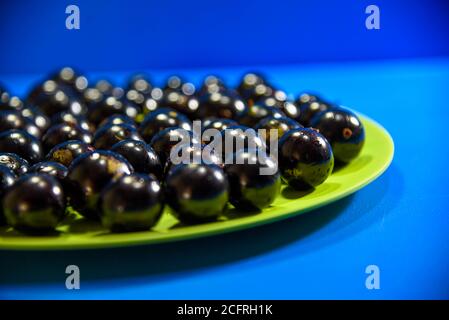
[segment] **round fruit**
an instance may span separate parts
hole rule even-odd
[[[279,108],[275,107],[271,107],[258,103],[257,103],[249,107],[248,113],[243,116],[240,120],[240,123],[249,127],[254,127],[258,122],[267,117],[281,118],[286,116]]]
[[[336,160],[345,163],[349,162],[358,156],[364,144],[365,138],[365,133],[363,125],[359,118],[355,114],[348,110],[341,108],[335,108],[334,110],[330,110],[319,114],[314,118],[312,120],[312,126],[325,136],[330,143]]]
[[[170,153],[173,147],[179,144],[191,144],[189,145],[199,144],[199,141],[194,137],[192,132],[178,127],[171,127],[163,130],[156,134],[151,140],[150,145],[157,154],[159,158],[162,165],[164,166],[167,160],[170,156]]]
[[[20,110],[21,114],[24,118],[28,119],[34,123],[40,130],[43,134],[50,126],[51,122],[49,118],[37,108],[35,107],[28,106],[24,107]]]
[[[36,138],[29,134],[23,131],[17,130],[10,130],[0,133],[0,153],[14,153],[31,163],[35,163],[40,161],[42,159],[43,153],[42,147],[40,143]]]
[[[92,137],[89,131],[87,131],[76,125],[64,123],[63,123],[50,127],[42,138],[42,144],[46,152],[48,152],[55,146],[59,144],[68,140],[80,140],[89,145],[92,141]]]
[[[84,142],[77,140],[70,140],[61,143],[52,148],[47,155],[46,158],[48,161],[52,161],[60,163],[68,168],[72,162],[75,158],[83,154],[94,150],[94,148]]]
[[[300,128],[288,131],[279,141],[279,146],[278,159],[283,179],[291,186],[296,189],[304,190],[318,186],[326,180],[332,172],[334,164],[334,158],[331,146],[324,136],[315,130],[310,128]]]
[[[245,115],[248,111],[248,107],[245,103],[236,93],[228,90],[201,95],[199,99],[199,107],[197,113],[198,118],[214,117],[230,119],[238,119]]]
[[[220,141],[215,142],[215,137],[216,136],[212,137],[212,141],[208,146],[213,147],[219,154],[221,148],[221,153],[223,161],[228,158],[228,156],[236,152],[242,150],[255,149],[266,152],[267,148],[265,142],[259,137],[257,133],[254,129],[238,125],[240,126],[232,126],[220,132]]]
[[[109,149],[118,142],[129,139],[132,140],[143,140],[134,126],[127,124],[122,124],[114,124],[106,126],[101,127],[95,134],[93,140],[93,146],[97,149]]]
[[[155,178],[150,175],[136,174],[123,176],[116,181],[108,185],[103,191],[100,198],[101,210],[101,219],[104,226],[114,232],[135,231],[147,230],[156,224],[162,214],[163,208],[163,193],[160,184]]]
[[[292,119],[287,117],[282,117],[278,118],[271,116],[261,120],[255,127],[255,129],[258,133],[258,134],[267,146],[267,150],[271,150],[271,130],[277,130],[277,142],[288,130],[299,128],[303,127],[299,123]],[[273,152],[277,152],[277,147],[273,146]]]
[[[112,115],[117,114],[125,115],[131,118],[135,117],[141,112],[139,106],[125,98],[119,98],[112,96],[110,96],[94,104],[89,112],[88,116],[88,120],[97,126],[104,120]]]
[[[117,179],[124,175],[133,173],[133,168],[126,159],[116,153],[108,151],[96,150],[85,154],[78,157],[74,160],[69,168],[69,173],[66,178],[67,184],[67,194],[70,205],[86,218],[98,219],[98,201],[100,193],[105,186],[112,181]]]
[[[126,124],[130,125],[135,126],[134,120],[129,117],[130,116],[119,114],[115,114],[103,120],[98,127],[97,130],[105,126],[113,125]]]
[[[179,164],[171,169],[168,174],[166,180],[166,194],[167,204],[173,209],[180,220],[188,222],[210,220],[217,218],[225,210],[228,199],[228,183],[225,175],[222,169],[216,165],[194,164]]]
[[[65,203],[63,191],[61,186],[57,180],[51,176],[46,174],[27,174],[18,179],[5,193],[3,199],[3,208],[7,223],[16,229],[24,232],[39,233],[53,231],[65,214]]]
[[[147,76],[144,74],[137,74],[132,76],[128,83],[128,90],[134,90],[145,95],[149,95],[151,93],[152,87],[151,83]]]
[[[24,159],[13,153],[0,153],[0,166],[5,166],[12,170],[17,176],[24,174],[28,172],[29,166],[28,162]]]
[[[68,173],[68,168],[63,165],[57,162],[54,162],[48,161],[46,162],[40,162],[35,164],[29,168],[29,172],[32,173],[43,173],[48,174],[58,179],[58,181],[62,182],[64,180]]]
[[[111,151],[115,152],[121,155],[128,160],[133,167],[136,173],[150,173],[154,174],[157,178],[162,179],[163,175],[163,169],[158,156],[154,150],[147,144],[143,141],[131,140],[124,140],[119,142],[112,146]]]
[[[280,174],[276,162],[271,157],[267,156],[262,153],[258,153],[254,150],[240,150],[226,159],[226,163],[224,169],[228,178],[230,186],[230,202],[237,208],[242,210],[257,211],[267,207],[273,202],[280,192],[281,183]]]
[[[8,187],[10,187],[14,183],[17,178],[15,174],[12,170],[5,166],[0,166],[0,204],[4,193]],[[5,222],[5,220],[2,207],[0,207],[0,225],[3,225]]]
[[[314,116],[324,111],[326,111],[332,109],[333,107],[332,105],[326,102],[318,101],[311,101],[300,105],[300,114],[298,118],[296,120],[300,122],[303,126],[308,127],[312,126],[311,125],[311,121]]]
[[[153,137],[160,131],[170,127],[178,127],[182,128],[186,130],[192,130],[192,125],[188,118],[182,114],[171,108],[161,108],[150,113],[146,116],[144,120],[141,124],[139,128],[139,132],[146,142],[150,142]]]
[[[168,158],[165,165],[164,172],[166,173],[178,164],[188,164],[192,163],[197,164],[213,164],[223,168],[223,166],[220,155],[213,149],[206,148],[206,145],[180,144],[172,148],[172,154],[177,155],[176,160],[171,157]]]
[[[84,130],[89,131],[93,131],[93,127],[92,127],[84,116],[78,115],[74,115],[69,112],[66,111],[55,114],[51,119],[52,125],[61,124],[63,123],[75,126],[78,126]]]

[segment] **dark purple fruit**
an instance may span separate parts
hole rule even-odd
[[[148,77],[144,74],[136,74],[131,77],[128,83],[128,90],[134,90],[146,96],[151,94],[152,86],[152,85]]]
[[[88,120],[97,126],[104,120],[112,115],[117,114],[125,115],[131,118],[136,117],[141,111],[138,105],[130,101],[125,98],[118,98],[111,96],[108,97],[92,106],[88,114]]]
[[[299,123],[292,119],[287,117],[282,117],[278,118],[271,116],[261,120],[255,127],[255,129],[260,137],[265,143],[267,145],[267,149],[276,153],[278,148],[273,145],[273,150],[271,150],[271,130],[277,131],[277,135],[276,144],[283,135],[288,131],[292,129],[300,128],[303,127]]]
[[[231,119],[239,119],[247,113],[248,109],[246,104],[235,92],[228,90],[205,94],[199,97],[199,107],[197,111],[197,117],[203,119],[209,117],[213,117]]]
[[[63,165],[57,162],[47,161],[45,162],[40,162],[35,164],[29,168],[29,173],[43,173],[48,174],[56,178],[60,182],[64,181],[64,180],[68,173],[68,168]]]
[[[195,164],[181,164],[172,168],[169,172],[166,179],[166,200],[168,205],[172,208],[179,219],[186,222],[192,222],[210,220],[216,219],[225,210],[228,199],[228,183],[225,174],[221,168],[215,165]]]
[[[171,127],[163,130],[156,134],[151,140],[150,145],[156,153],[160,160],[163,167],[170,156],[171,149],[175,146],[179,144],[187,144],[191,145],[198,144],[199,146],[199,142],[196,137],[194,137],[192,132],[178,127]]]
[[[292,187],[296,189],[303,190],[309,189],[317,186],[323,183],[329,176],[332,172],[334,164],[334,158],[331,146],[324,136],[314,129],[308,128],[300,128],[288,131],[279,141],[279,146],[278,159],[283,179]]]
[[[36,107],[27,106],[20,109],[21,114],[24,118],[28,119],[34,123],[40,130],[43,133],[50,127],[51,123],[50,119]]]
[[[197,112],[200,105],[199,100],[195,97],[191,95],[186,94],[181,91],[171,90],[172,91],[165,92],[163,100],[160,104],[174,109],[186,115],[191,119],[196,118]]]
[[[51,76],[51,79],[55,81],[60,85],[64,85],[72,89],[75,94],[83,92],[88,86],[88,82],[87,78],[81,75],[72,68],[70,67],[64,67],[57,72]]]
[[[223,80],[218,77],[213,75],[210,75],[205,78],[201,87],[199,91],[199,95],[210,94],[227,90],[227,88]]]
[[[51,121],[52,125],[61,124],[63,123],[80,127],[81,129],[92,132],[94,130],[93,126],[89,123],[85,117],[81,115],[73,115],[72,113],[64,111],[56,114],[51,118]]]
[[[304,104],[313,102],[318,101],[324,101],[321,97],[317,95],[318,94],[303,92],[305,93],[301,93],[295,101],[295,104],[299,106],[303,105]]]
[[[19,111],[7,110],[3,110],[5,111],[0,111],[0,132],[1,132],[13,129],[21,130],[25,131],[35,137],[40,139],[41,134],[41,130],[29,119],[23,117]]]
[[[115,152],[121,155],[128,160],[133,167],[136,173],[141,173],[154,174],[158,179],[162,179],[163,175],[163,168],[161,164],[158,156],[154,150],[147,144],[143,141],[131,140],[124,140],[119,142],[112,146],[111,151]]]
[[[27,101],[31,104],[40,108],[45,115],[51,116],[59,112],[66,111],[76,115],[85,114],[87,109],[83,102],[71,94],[72,90],[66,90],[66,87],[62,86],[53,80],[47,80],[41,85],[35,88],[30,94]]]
[[[280,192],[281,184],[280,174],[276,162],[271,158],[261,153],[257,154],[255,150],[240,150],[226,159],[226,163],[224,169],[228,178],[230,186],[230,202],[239,210],[258,211],[269,206],[276,198]]]
[[[46,158],[48,161],[52,161],[60,163],[65,166],[69,167],[73,160],[79,156],[86,153],[94,150],[94,148],[88,144],[79,140],[70,140],[61,143],[52,148],[47,155]]]
[[[207,149],[205,145],[180,144],[172,148],[172,155],[175,155],[175,157],[169,157],[166,162],[164,172],[167,173],[174,167],[179,164],[192,164],[190,163],[199,164],[204,164],[208,165],[213,164],[223,168],[223,163],[221,159],[221,155],[217,153],[214,149]]]
[[[8,188],[13,185],[13,184],[17,178],[16,174],[10,169],[6,166],[0,165],[0,204],[1,202],[4,194],[7,189]],[[4,216],[2,207],[0,205],[0,225],[4,225],[6,220]]]
[[[11,170],[18,176],[22,175],[28,172],[29,166],[28,162],[24,159],[13,153],[0,153],[0,166],[5,166],[9,168]]]
[[[311,121],[314,116],[322,112],[329,110],[330,110],[334,107],[332,105],[326,102],[318,101],[311,101],[313,102],[308,102],[301,105],[300,108],[300,115],[298,119],[297,117],[297,121],[301,123],[303,126],[307,127],[311,127]]]
[[[359,118],[351,111],[341,108],[335,108],[334,110],[330,110],[319,114],[311,120],[311,125],[319,131],[329,142],[331,144],[335,159],[341,162],[345,163],[349,162],[358,156],[364,144],[365,138],[365,133],[363,125]]]
[[[192,130],[192,125],[190,121],[187,117],[175,110],[171,108],[161,108],[150,113],[146,116],[144,120],[141,124],[139,128],[139,132],[146,142],[150,142],[153,137],[160,131],[170,127],[179,127],[188,130]]]
[[[263,76],[259,74],[255,73],[246,73],[243,77],[237,89],[241,97],[247,101],[250,106],[255,102],[265,97],[272,96],[274,91],[274,89],[269,86]]]
[[[72,125],[67,123],[63,123],[50,127],[42,138],[42,144],[46,152],[48,152],[55,146],[63,142],[70,140],[78,140],[82,141],[87,144],[92,143],[92,136],[90,132],[85,130],[80,127],[76,125]]]
[[[121,141],[126,140],[142,140],[142,138],[139,134],[137,130],[134,126],[127,124],[111,124],[113,125],[104,126],[99,129],[95,134],[93,138],[93,146],[97,149],[109,149],[115,144]]]
[[[216,145],[215,137],[212,137],[212,144],[209,144],[209,148],[213,146],[219,154],[221,146],[221,153],[223,161],[230,155],[238,151],[243,150],[254,149],[265,152],[267,149],[265,142],[259,137],[257,133],[254,129],[238,125],[240,126],[232,126],[220,132],[220,138],[221,144]]]
[[[119,154],[109,151],[97,150],[85,154],[78,157],[74,160],[69,168],[69,173],[66,178],[67,184],[67,194],[70,205],[81,214],[87,218],[98,219],[98,202],[100,193],[104,187],[112,181],[116,180],[122,176],[133,173],[133,169],[129,162]]]
[[[3,199],[3,210],[8,224],[16,229],[20,231],[32,233],[41,233],[53,231],[65,215],[65,203],[63,190],[59,182],[52,176],[45,174],[27,174],[18,179],[5,193]]]
[[[163,199],[163,191],[157,179],[150,175],[136,174],[123,176],[106,187],[101,194],[100,202],[101,208],[101,219],[104,226],[114,232],[123,232],[148,230],[157,223],[161,216],[164,208]]]
[[[281,118],[286,116],[279,108],[275,107],[270,107],[260,103],[256,103],[249,107],[248,112],[241,118],[239,122],[243,125],[250,127],[253,127],[263,119],[267,117]]]
[[[115,114],[103,120],[100,124],[97,129],[99,129],[102,127],[112,125],[116,125],[125,124],[135,126],[134,120],[125,115],[117,114]]]
[[[17,155],[31,163],[35,163],[40,161],[43,156],[43,151],[42,147],[40,143],[36,138],[24,131],[18,130],[10,130],[0,133],[0,153],[13,153]]]

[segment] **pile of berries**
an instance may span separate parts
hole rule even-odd
[[[72,208],[87,219],[97,220],[114,232],[148,230],[158,222],[166,204],[182,223],[195,223],[214,220],[227,210],[229,203],[241,211],[259,211],[271,205],[279,194],[282,182],[298,190],[314,188],[325,181],[333,171],[334,161],[344,164],[357,157],[363,146],[365,137],[363,125],[355,113],[308,93],[300,94],[296,100],[289,101],[286,93],[276,88],[261,75],[254,73],[245,74],[236,88],[230,88],[217,76],[207,76],[197,91],[194,85],[177,76],[171,76],[162,87],[155,87],[145,74],[132,76],[123,88],[115,86],[105,79],[89,86],[88,79],[67,66],[34,87],[24,99],[13,96],[0,85],[0,224],[6,224],[22,232],[40,234],[53,231]],[[202,120],[202,130],[215,129],[221,134],[212,139],[223,139],[229,134],[233,139],[232,152],[206,152],[212,140],[194,135],[193,124],[194,120]],[[200,161],[179,164],[174,162],[170,154],[186,153],[190,160],[198,156]],[[249,135],[242,134],[249,128],[260,129],[261,134]],[[278,138],[270,140],[270,129],[276,130]],[[270,148],[270,142],[276,142],[276,148]],[[257,152],[248,146],[258,146]]]

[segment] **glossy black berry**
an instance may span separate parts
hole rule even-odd
[[[265,143],[267,146],[267,150],[271,150],[271,130],[275,130],[277,135],[276,144],[282,136],[288,131],[292,129],[301,128],[302,126],[296,121],[292,119],[287,117],[282,117],[278,118],[271,116],[261,120],[255,127],[255,129],[260,137]],[[272,146],[273,152],[277,152],[277,148],[275,145]]]
[[[93,146],[97,149],[109,149],[115,144],[121,141],[130,139],[131,140],[142,140],[142,138],[135,127],[131,125],[122,123],[124,124],[114,124],[106,126],[101,127],[95,134],[93,138]]]
[[[205,94],[199,97],[199,107],[197,111],[197,117],[203,119],[207,117],[212,117],[232,119],[239,119],[247,113],[248,109],[246,104],[235,92],[228,90]]]
[[[150,175],[138,174],[123,176],[117,180],[108,185],[102,192],[100,200],[102,225],[114,232],[141,231],[149,229],[157,223],[161,216],[164,208],[163,199],[163,191],[157,179]]]
[[[53,231],[65,215],[65,203],[64,194],[61,186],[55,178],[46,174],[26,174],[17,180],[5,193],[3,199],[3,210],[8,224],[18,230],[29,233],[41,233]]]
[[[365,139],[365,133],[363,125],[359,118],[351,111],[341,108],[336,108],[319,114],[311,120],[311,125],[324,135],[331,144],[335,159],[341,162],[345,163],[349,162],[358,156],[363,147]]]
[[[214,165],[196,164],[179,164],[170,170],[166,179],[166,199],[167,203],[174,211],[180,220],[186,222],[210,220],[217,218],[225,210],[228,199],[228,183],[225,175],[223,171],[220,167]]]
[[[63,165],[57,162],[47,161],[43,162],[40,162],[35,164],[29,168],[29,173],[43,173],[48,174],[56,178],[59,182],[63,182],[68,173],[68,168]]]
[[[310,128],[300,128],[288,131],[279,141],[279,146],[278,159],[283,179],[291,186],[296,189],[303,190],[309,189],[317,186],[323,183],[329,176],[332,172],[334,164],[334,158],[331,146],[324,136],[315,130]]]
[[[179,144],[191,144],[189,145],[199,144],[198,138],[194,137],[192,132],[178,127],[171,127],[163,130],[156,134],[151,140],[150,145],[157,154],[160,160],[163,167],[170,156],[171,149],[175,146]]]
[[[52,125],[61,124],[63,123],[80,127],[81,129],[92,132],[93,131],[93,127],[87,120],[84,116],[80,115],[74,115],[69,112],[66,111],[55,114],[51,119],[51,121]]]
[[[66,123],[63,123],[50,127],[42,138],[42,145],[47,153],[55,146],[63,142],[70,140],[78,140],[82,141],[87,144],[92,143],[92,136],[90,132],[81,128],[79,126]]]
[[[82,75],[71,67],[62,68],[51,76],[51,79],[57,82],[58,84],[65,85],[72,89],[76,93],[82,93],[88,86],[88,81],[86,77]]]
[[[334,107],[332,105],[326,102],[318,101],[312,101],[302,104],[300,107],[300,115],[297,119],[302,125],[306,127],[310,127],[312,126],[311,121],[314,116],[322,112],[329,110],[330,110]]]
[[[151,93],[152,87],[151,81],[150,81],[148,76],[144,74],[136,74],[131,77],[128,82],[128,86],[127,89],[130,90],[136,90],[136,91],[145,95],[149,95]]]
[[[99,125],[97,129],[99,129],[104,126],[115,125],[122,124],[126,124],[130,125],[135,126],[135,123],[133,119],[126,115],[120,114],[114,114],[103,120]]]
[[[2,153],[4,152],[0,153],[0,166],[5,166],[9,168],[11,170],[17,175],[22,175],[28,172],[29,166],[28,162],[27,161],[16,154],[12,153]]]
[[[4,194],[7,189],[8,188],[13,185],[13,184],[17,178],[16,174],[10,169],[8,167],[0,165],[0,204],[1,202]],[[2,207],[0,207],[0,225],[3,225],[6,221],[4,216]]]
[[[13,129],[21,130],[25,131],[35,137],[40,139],[41,134],[41,130],[29,119],[23,117],[19,111],[7,110],[3,110],[5,111],[0,111],[0,132]]]
[[[67,188],[67,194],[70,205],[81,214],[88,218],[98,219],[98,202],[100,193],[105,186],[112,181],[117,179],[124,175],[133,174],[133,169],[127,160],[117,153],[101,150],[97,150],[85,154],[78,157],[74,160],[69,168],[69,173],[66,178]]]
[[[164,93],[164,97],[161,103],[163,105],[174,109],[186,115],[191,119],[197,118],[197,113],[200,106],[200,101],[195,97],[191,95],[186,94],[181,91],[173,90]]]
[[[112,146],[111,151],[115,152],[121,155],[128,160],[133,167],[136,173],[150,173],[155,175],[158,179],[162,179],[163,175],[163,168],[160,161],[158,156],[154,150],[147,144],[143,141],[131,140],[124,140],[119,142]]]
[[[265,143],[257,133],[254,129],[244,126],[238,125],[240,126],[232,126],[220,132],[220,139],[221,143],[217,144],[218,141],[215,141],[215,137],[211,138],[213,144],[215,149],[219,152],[221,147],[222,161],[223,161],[230,155],[238,151],[242,150],[253,149],[257,149],[262,151],[266,151],[267,147]]]
[[[21,114],[24,118],[28,119],[34,123],[41,131],[43,133],[50,127],[51,123],[50,119],[36,107],[28,106],[24,107],[20,109]]]
[[[150,113],[146,116],[144,120],[141,124],[139,128],[139,132],[146,142],[150,142],[153,137],[160,131],[170,127],[179,127],[188,130],[192,130],[192,125],[190,121],[187,117],[175,110],[171,108],[161,108]]]
[[[31,104],[37,106],[45,115],[50,116],[63,111],[68,111],[75,115],[87,113],[87,107],[82,101],[82,100],[72,95],[70,90],[68,91],[54,80],[47,80],[41,85],[35,88],[30,94],[27,101]]]
[[[175,157],[169,157],[166,162],[164,170],[166,174],[174,167],[179,164],[207,164],[205,165],[213,164],[223,168],[223,163],[221,159],[221,155],[217,153],[216,149],[210,148],[205,145],[180,144],[172,148],[172,154]]]
[[[241,96],[251,105],[262,98],[273,95],[274,89],[269,86],[264,78],[261,74],[253,73],[246,73],[243,77],[237,89]]]
[[[210,94],[222,91],[226,91],[227,90],[227,86],[225,85],[224,81],[217,76],[214,75],[210,75],[205,78],[199,91],[199,95]]]
[[[14,153],[31,163],[35,163],[40,161],[43,156],[43,149],[38,139],[24,131],[18,130],[10,130],[0,133],[0,153]]]
[[[131,118],[136,117],[141,111],[138,105],[124,98],[118,98],[110,96],[92,106],[88,114],[88,120],[97,126],[104,120],[109,117],[115,114],[120,114],[125,115]]]
[[[253,127],[263,119],[267,117],[281,118],[286,116],[279,108],[275,107],[270,107],[260,103],[256,103],[249,107],[248,112],[241,118],[239,122],[243,125],[250,127]]]
[[[241,150],[227,158],[224,170],[228,178],[230,186],[230,202],[237,208],[241,210],[258,211],[269,206],[276,198],[280,192],[281,184],[280,174],[276,163],[272,158],[262,154],[257,154],[255,150]]]
[[[69,167],[73,160],[79,156],[86,153],[94,150],[94,148],[88,144],[82,141],[78,140],[70,140],[61,143],[52,148],[47,155],[46,158],[48,161],[52,161],[60,163],[65,166]]]

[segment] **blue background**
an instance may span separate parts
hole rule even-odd
[[[20,0],[16,1],[2,1],[0,5],[0,73],[48,72],[50,68],[68,64],[77,66],[83,70],[124,70],[146,68],[182,68],[240,66],[251,64],[268,64],[335,61],[436,56],[449,54],[449,42],[447,38],[449,5],[447,1],[398,0],[394,1],[380,0],[372,1],[336,0],[312,1],[290,0],[279,1],[269,0],[188,1],[100,0],[53,1],[45,0]],[[381,30],[375,32],[365,29],[365,8],[373,3],[379,6],[381,13]],[[81,12],[81,28],[77,31],[65,29],[65,7],[70,4],[77,4]]]
[[[209,72],[217,72],[233,85],[245,70],[254,69],[266,71],[273,83],[292,93],[313,89],[330,99],[347,105],[377,120],[390,132],[395,142],[396,152],[392,165],[380,178],[357,193],[328,206],[291,219],[265,226],[229,234],[171,244],[91,251],[55,252],[0,252],[0,298],[107,298],[212,299],[217,298],[272,299],[325,298],[342,299],[449,298],[449,249],[447,120],[449,116],[449,67],[446,6],[442,2],[394,1],[375,1],[381,8],[381,31],[367,31],[364,27],[364,1],[286,2],[248,1],[243,5],[233,1],[218,3],[172,2],[168,4],[148,3],[145,10],[131,8],[131,4],[144,2],[81,2],[81,29],[78,33],[64,29],[64,2],[26,2],[3,4],[0,16],[2,49],[0,53],[0,81],[7,83],[15,93],[22,94],[49,69],[66,63],[78,66],[95,78],[106,76],[121,84],[129,71],[149,70],[157,84],[176,69],[196,83]],[[65,290],[65,266],[75,264],[81,268],[81,291]],[[367,290],[365,268],[371,264],[379,265],[381,290]],[[248,27],[254,24],[267,33],[265,37]]]

